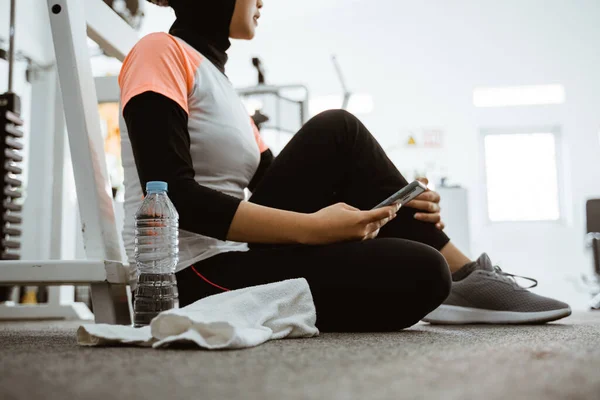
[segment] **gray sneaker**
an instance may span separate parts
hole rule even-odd
[[[513,275],[502,271],[499,267],[493,265],[489,257],[484,252],[476,262],[467,265],[453,274],[453,282],[450,295],[442,305],[425,317],[423,321],[435,324],[471,324],[475,323],[506,324],[543,323],[567,317],[572,313],[568,304],[552,299],[537,295],[518,285]],[[535,283],[532,287],[537,286],[537,281],[527,278]]]

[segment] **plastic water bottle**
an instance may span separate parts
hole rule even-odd
[[[147,183],[146,188],[147,195],[135,216],[135,258],[137,274],[137,286],[134,304],[134,326],[138,327],[147,325],[159,312],[178,307],[178,293],[175,275],[175,268],[178,262],[178,213],[167,195],[168,183],[159,181],[152,181]]]

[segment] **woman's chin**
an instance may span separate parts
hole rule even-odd
[[[252,40],[255,36],[255,31],[254,27],[252,27],[243,32],[238,32],[230,35],[231,39],[246,40]]]

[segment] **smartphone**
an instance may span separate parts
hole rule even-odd
[[[419,181],[414,181],[398,191],[376,206],[372,209],[376,209],[399,203],[404,205],[412,200],[427,190],[427,186]]]

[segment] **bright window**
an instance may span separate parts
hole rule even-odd
[[[558,220],[560,216],[557,170],[556,141],[553,133],[541,132],[539,133],[516,133],[486,134],[484,139],[487,186],[488,215],[491,221],[549,221]]]

